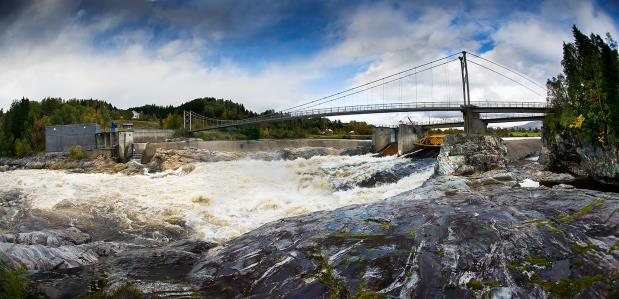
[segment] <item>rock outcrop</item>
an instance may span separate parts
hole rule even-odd
[[[507,161],[507,148],[500,138],[492,136],[478,135],[451,134],[444,137],[439,156],[437,158],[436,174],[441,175],[469,175],[478,172],[488,171],[488,170],[505,168]]]
[[[480,297],[503,298],[546,298],[550,297],[615,298],[619,287],[619,236],[617,232],[619,225],[619,194],[579,189],[569,185],[575,177],[542,170],[538,164],[506,164],[504,146],[500,140],[481,136],[467,137],[449,137],[437,169],[438,174],[468,174],[464,176],[437,175],[418,188],[373,204],[356,205],[274,221],[221,245],[193,239],[188,228],[183,226],[146,228],[133,217],[129,226],[106,217],[114,208],[89,209],[86,217],[74,217],[87,209],[77,203],[61,202],[48,211],[29,207],[27,196],[17,191],[0,191],[0,262],[13,268],[26,267],[31,289],[49,298],[69,298],[95,291],[112,291],[127,283],[154,297],[294,297],[312,297],[366,298],[373,297],[467,298]],[[365,182],[369,185],[388,182],[411,171],[406,166],[396,165]],[[539,186],[528,187],[522,182],[527,179],[557,184],[552,187]],[[341,191],[352,187],[343,183]],[[200,152],[207,157],[213,153]]]
[[[361,147],[357,148],[341,149],[317,147],[287,148],[266,152],[233,152],[215,151],[190,147],[183,149],[167,149],[157,148],[150,162],[147,165],[149,171],[154,172],[160,171],[175,170],[180,168],[187,164],[197,162],[211,162],[230,161],[243,159],[266,160],[264,161],[279,160],[293,160],[299,158],[308,159],[315,156],[338,155],[358,155],[368,153],[367,149]]]
[[[494,187],[479,193],[480,186],[470,187],[464,178],[429,181],[425,191],[417,190],[385,202],[347,207],[328,212],[319,212],[273,222],[209,251],[194,268],[191,275],[194,283],[205,294],[224,294],[231,297],[318,297],[325,296],[348,297],[376,294],[398,298],[475,297],[528,298],[565,297],[598,298],[611,297],[619,285],[617,267],[619,251],[616,229],[619,217],[614,211],[619,203],[617,194],[564,188],[528,188],[512,187],[514,181],[508,173],[493,173],[494,182],[485,176],[477,179],[487,179],[481,185]],[[436,191],[430,199],[424,196],[431,189]],[[458,193],[448,192],[455,186]],[[447,182],[450,186],[439,187]]]
[[[70,160],[66,155],[60,154],[47,154],[45,155],[30,156],[21,158],[16,158],[0,157],[0,172],[18,169],[40,169],[63,170],[76,172],[97,173],[120,173],[129,175],[142,174],[144,168],[141,164],[131,161],[127,163],[119,163],[107,156],[101,155],[93,159],[84,159],[77,161]]]
[[[619,144],[609,142],[604,145],[600,145],[589,140],[584,140],[573,135],[573,132],[566,132],[564,136],[547,132],[543,132],[543,143],[542,154],[539,161],[549,169],[555,171],[566,171],[576,175],[589,177],[599,182],[619,185]]]

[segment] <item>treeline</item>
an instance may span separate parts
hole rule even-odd
[[[230,100],[217,99],[209,97],[207,98],[198,98],[180,105],[181,106],[170,106],[146,105],[128,109],[142,113],[140,119],[160,122],[162,128],[169,129],[179,129],[183,127],[183,120],[182,115],[183,111],[192,111],[201,115],[213,118],[227,120],[232,120],[246,118],[256,116],[257,114],[245,108],[244,105],[236,103]]]
[[[168,106],[146,105],[125,110],[119,109],[104,101],[92,99],[77,99],[65,100],[58,98],[46,98],[38,102],[24,98],[13,102],[7,111],[0,109],[0,156],[23,156],[45,151],[45,126],[81,123],[97,123],[104,128],[109,128],[113,122],[137,121],[132,119],[134,111],[140,112],[140,122],[147,122],[151,128],[176,129],[179,136],[189,136],[183,129],[183,111],[192,111],[212,118],[232,120],[258,116],[258,114],[233,101],[213,98],[198,98],[178,106]],[[319,119],[303,119],[241,127],[231,132],[213,132],[196,135],[208,139],[247,139],[270,138],[302,138],[322,135],[332,137],[349,138],[353,135],[370,135],[373,127],[363,122],[346,123],[317,118]],[[272,109],[260,114],[271,114]]]
[[[348,123],[344,123],[338,120],[332,121],[325,118],[313,118],[311,119],[300,119],[262,124],[258,127],[259,131],[259,138],[301,138],[321,136],[328,137],[348,138],[352,136],[365,135],[371,135],[374,127],[364,122],[352,121]]]
[[[109,126],[114,118],[130,118],[132,112],[120,110],[105,101],[90,99],[79,99],[65,100],[58,98],[46,98],[39,102],[30,100],[26,98],[13,102],[8,111],[0,110],[0,156],[22,156],[43,151],[45,144],[44,136],[45,126],[78,123],[97,123],[103,126]]]
[[[497,127],[488,127],[486,130],[486,134],[498,137],[535,137],[540,136],[541,132],[540,128],[532,128],[510,127],[501,128]],[[443,135],[450,134],[459,134],[465,131],[461,129],[452,129],[433,129],[428,131],[428,135],[437,134]]]
[[[603,145],[609,142],[619,142],[619,58],[616,41],[608,34],[603,38],[595,34],[585,35],[574,25],[573,30],[574,42],[563,44],[563,72],[547,81],[548,93],[548,100],[552,107],[552,113],[546,118],[546,126],[550,133],[556,133],[561,134],[574,133],[578,139],[592,142]]]
[[[343,123],[339,121],[331,121],[325,118],[317,118],[315,119],[301,119],[244,126],[226,134],[215,132],[201,133],[197,135],[206,139],[240,139],[277,138],[304,138],[319,135],[342,137],[350,136],[351,132],[357,135],[370,135],[372,131],[372,126],[364,122],[357,122]],[[178,106],[167,106],[147,105],[128,109],[141,112],[140,120],[159,121],[162,128],[179,130],[182,136],[183,120],[183,111],[191,111],[207,117],[224,120],[234,120],[276,113],[274,110],[267,110],[259,114],[249,110],[242,105],[229,100],[210,98],[198,98]]]

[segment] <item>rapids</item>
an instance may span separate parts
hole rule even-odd
[[[108,216],[130,227],[134,223],[146,223],[156,227],[162,225],[178,225],[189,228],[196,237],[204,240],[220,242],[233,238],[274,220],[321,210],[331,210],[348,205],[375,202],[418,187],[430,177],[433,172],[434,159],[414,161],[415,171],[403,174],[396,170],[412,163],[409,159],[395,157],[349,156],[317,156],[306,159],[264,161],[252,159],[193,164],[194,169],[187,173],[182,170],[151,174],[129,176],[121,174],[89,174],[50,170],[16,170],[0,174],[0,190],[5,191],[14,190],[24,194],[33,209],[49,210],[70,205],[79,205],[85,214],[91,211],[110,211]],[[360,183],[385,172],[400,174],[396,181],[380,182],[369,187],[359,187]]]

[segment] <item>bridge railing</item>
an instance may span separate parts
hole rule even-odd
[[[508,118],[525,118],[542,117],[546,114],[542,113],[498,113],[490,116],[486,115],[484,115],[480,118],[483,120],[503,119]]]
[[[448,119],[443,119],[424,121],[417,121],[411,124],[421,126],[438,125],[455,124],[462,123],[464,119],[460,118],[452,118]]]
[[[364,111],[381,110],[409,109],[422,108],[452,108],[456,109],[460,107],[460,103],[456,102],[407,102],[403,103],[372,104],[361,105],[345,106],[304,110],[294,111],[289,114],[292,116],[302,116],[322,114],[340,113]]]
[[[272,114],[237,120],[219,120],[210,118],[191,112],[191,116],[209,121],[213,124],[205,128],[213,128],[249,124],[294,118],[327,116],[343,114],[353,114],[357,112],[388,111],[409,110],[413,110],[417,109],[422,110],[434,108],[444,110],[451,110],[455,111],[460,110],[464,107],[461,102],[438,102],[434,101],[428,102],[417,102],[374,104],[332,107],[285,112],[279,112]],[[530,102],[524,101],[520,102],[486,101],[472,101],[471,106],[483,108],[528,108],[543,109],[547,108],[547,104],[539,102]]]
[[[541,102],[529,102],[525,101],[521,102],[509,101],[510,102],[494,101],[489,102],[487,101],[471,101],[471,105],[473,106],[485,108],[548,108],[548,104]]]

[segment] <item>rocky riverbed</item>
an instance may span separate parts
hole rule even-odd
[[[216,151],[198,148],[170,149],[158,148],[149,162],[144,165],[135,160],[127,163],[120,163],[108,156],[102,155],[75,161],[70,159],[66,154],[44,154],[19,158],[0,157],[0,172],[19,169],[37,169],[68,170],[73,172],[94,173],[118,173],[130,175],[141,174],[145,171],[153,173],[163,171],[176,170],[190,163],[230,161],[245,159],[268,161],[277,160],[293,160],[299,158],[307,159],[317,156],[347,156],[368,154],[370,149],[366,146],[353,148],[340,149],[324,147],[312,147],[286,148],[270,151],[242,152],[232,152]]]
[[[102,290],[110,292],[129,282],[144,293],[165,297],[374,297],[477,297],[488,296],[498,298],[521,297],[541,298],[554,297],[609,298],[619,295],[619,261],[619,194],[571,187],[573,176],[546,171],[534,161],[509,163],[501,159],[502,145],[495,140],[477,140],[455,139],[448,152],[443,152],[436,169],[438,173],[419,187],[374,203],[351,205],[333,210],[315,212],[273,221],[238,237],[222,242],[202,241],[183,225],[135,226],[137,234],[126,230],[126,224],[105,216],[105,206],[86,217],[71,216],[81,210],[69,202],[57,204],[58,209],[42,210],[32,206],[28,198],[18,190],[0,192],[0,262],[14,268],[25,265],[31,288],[50,297],[63,298]],[[478,146],[473,155],[461,149]],[[117,207],[109,206],[109,213],[116,213]],[[553,187],[540,185],[549,182]]]

